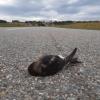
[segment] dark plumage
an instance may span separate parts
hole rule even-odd
[[[78,62],[77,58],[73,58],[73,57],[75,54],[77,50],[77,48],[75,48],[69,56],[65,57],[64,57],[57,55],[45,55],[41,57],[37,60],[32,63],[28,68],[28,71],[30,75],[35,76],[48,76],[56,74],[58,72],[63,69],[64,66],[69,63],[78,63]]]

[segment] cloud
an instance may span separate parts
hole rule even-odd
[[[0,0],[0,19],[2,19],[4,18],[8,20],[16,19],[21,20],[100,20],[100,0],[66,0],[68,1],[64,0]]]
[[[14,0],[0,0],[0,5],[12,5],[14,2]]]

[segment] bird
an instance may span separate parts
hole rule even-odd
[[[54,75],[63,69],[65,65],[69,64],[70,63],[74,64],[79,63],[81,62],[77,60],[79,59],[78,58],[74,58],[75,53],[76,55],[77,48],[76,48],[66,57],[61,56],[63,55],[43,55],[40,57],[35,61],[32,61],[34,62],[30,64],[28,68],[28,73],[33,76],[50,76]]]

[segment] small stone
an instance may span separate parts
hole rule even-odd
[[[38,94],[43,95],[44,93],[39,92],[41,93]]]
[[[56,92],[59,92],[61,90],[57,89],[56,88]]]
[[[10,80],[12,79],[12,75],[10,74],[5,77]]]
[[[68,97],[67,100],[78,100],[74,97]]]
[[[84,68],[80,68],[79,72],[83,73],[84,72]]]

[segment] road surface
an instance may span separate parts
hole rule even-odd
[[[22,27],[24,28],[0,28],[0,100],[100,100],[100,31],[92,30],[69,29],[60,28],[42,27],[40,27],[26,28]],[[83,63],[75,65],[69,66],[69,68],[65,67],[62,71],[57,74],[53,76],[47,77],[34,77],[29,75],[27,71],[28,65],[35,59],[39,56],[43,54],[61,54],[64,56],[68,55],[76,46],[78,49],[78,51],[76,55]]]

